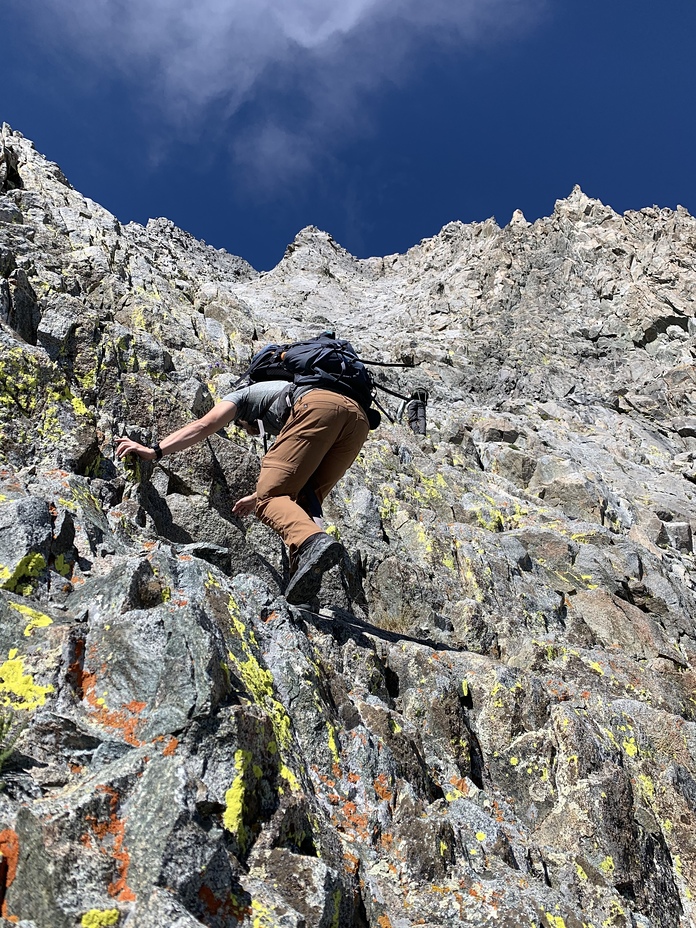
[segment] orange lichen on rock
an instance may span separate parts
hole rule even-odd
[[[0,913],[2,917],[12,921],[18,921],[17,917],[8,915],[6,899],[6,894],[14,879],[16,874],[19,855],[19,840],[17,835],[13,830],[8,828],[0,832],[0,853],[2,857],[0,861]]]
[[[138,714],[146,708],[147,704],[146,702],[133,700],[127,704],[126,704],[125,708],[133,714]]]
[[[492,800],[492,805],[494,816],[496,822],[501,823],[505,821],[505,815],[499,804],[496,800]]]
[[[173,736],[163,750],[163,755],[168,757],[174,754],[179,743],[178,739]]]
[[[69,483],[67,479],[69,475],[67,471],[60,469],[51,469],[46,472],[46,475],[50,478],[56,478],[60,482],[62,486],[69,487]]]
[[[357,808],[354,802],[350,801],[345,801],[341,810],[341,815],[343,827],[355,831],[361,837],[366,839],[369,837],[367,828],[368,822],[368,816],[357,812]]]
[[[377,921],[380,928],[393,928],[392,924],[388,916],[385,914],[378,917]]]
[[[124,706],[119,710],[110,710],[96,695],[96,673],[82,672],[82,685],[84,698],[90,707],[90,714],[97,723],[105,727],[120,730],[126,742],[134,746],[140,746],[144,743],[136,738],[135,733],[140,720],[138,716],[148,703],[134,700]]]
[[[125,822],[117,816],[116,811],[119,799],[118,792],[110,786],[102,785],[96,789],[109,795],[110,814],[107,822],[99,822],[94,818],[88,815],[87,820],[94,835],[102,845],[108,845],[100,848],[103,853],[108,854],[116,861],[118,876],[107,886],[107,892],[113,897],[122,902],[132,902],[136,900],[136,896],[127,883],[127,877],[130,864],[130,857],[125,846]],[[88,834],[82,837],[81,842],[87,847],[91,847],[91,840]]]
[[[467,796],[469,792],[469,787],[465,779],[452,776],[449,780],[449,783],[455,787],[463,796]]]
[[[375,792],[380,799],[388,801],[392,800],[393,793],[388,787],[388,783],[386,775],[381,772],[375,780],[373,785]]]
[[[74,660],[69,664],[67,676],[68,681],[81,700],[84,695],[84,668],[83,668],[85,649],[85,638],[80,638],[76,640],[74,647]]]
[[[252,907],[237,899],[232,894],[225,900],[220,900],[207,885],[202,885],[198,892],[198,896],[210,915],[223,919],[226,923],[230,917],[234,918],[237,923],[243,921],[247,916],[251,916],[253,913]]]
[[[208,886],[202,885],[198,892],[198,896],[208,912],[213,916],[217,915],[222,903],[214,894]]]

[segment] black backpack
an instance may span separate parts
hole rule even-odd
[[[307,386],[330,390],[346,396],[358,402],[368,415],[371,429],[377,428],[381,417],[377,410],[372,408],[375,389],[374,379],[349,342],[325,333],[305,341],[281,345],[269,344],[257,353],[239,383],[254,383],[273,380],[288,380],[299,386]]]

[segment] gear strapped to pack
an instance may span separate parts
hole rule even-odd
[[[425,436],[427,427],[426,418],[426,410],[428,399],[428,394],[426,390],[418,389],[411,396],[407,401],[402,403],[396,416],[400,420],[405,413],[410,428],[416,434]]]
[[[377,383],[367,369],[366,364],[388,367],[409,367],[413,365],[394,362],[364,361],[359,358],[351,343],[346,340],[336,338],[334,332],[326,332],[308,340],[280,345],[270,343],[254,355],[248,368],[234,387],[272,380],[287,380],[297,386],[320,388],[337,392],[359,403],[367,415],[371,430],[377,428],[381,420],[381,414],[372,406],[377,406],[392,422],[393,420],[375,398],[376,388],[403,399],[407,398]],[[291,392],[287,398],[288,405],[292,405]]]

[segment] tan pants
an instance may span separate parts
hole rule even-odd
[[[256,517],[279,533],[288,547],[292,560],[297,549],[306,539],[320,530],[312,518],[297,502],[297,497],[308,482],[321,503],[355,460],[369,432],[367,416],[359,404],[337,393],[315,388],[297,400],[289,418],[272,447],[263,460],[257,486]]]

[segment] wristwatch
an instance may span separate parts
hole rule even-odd
[[[156,460],[159,461],[163,456],[163,452],[158,442],[153,446],[152,450],[155,452]]]

